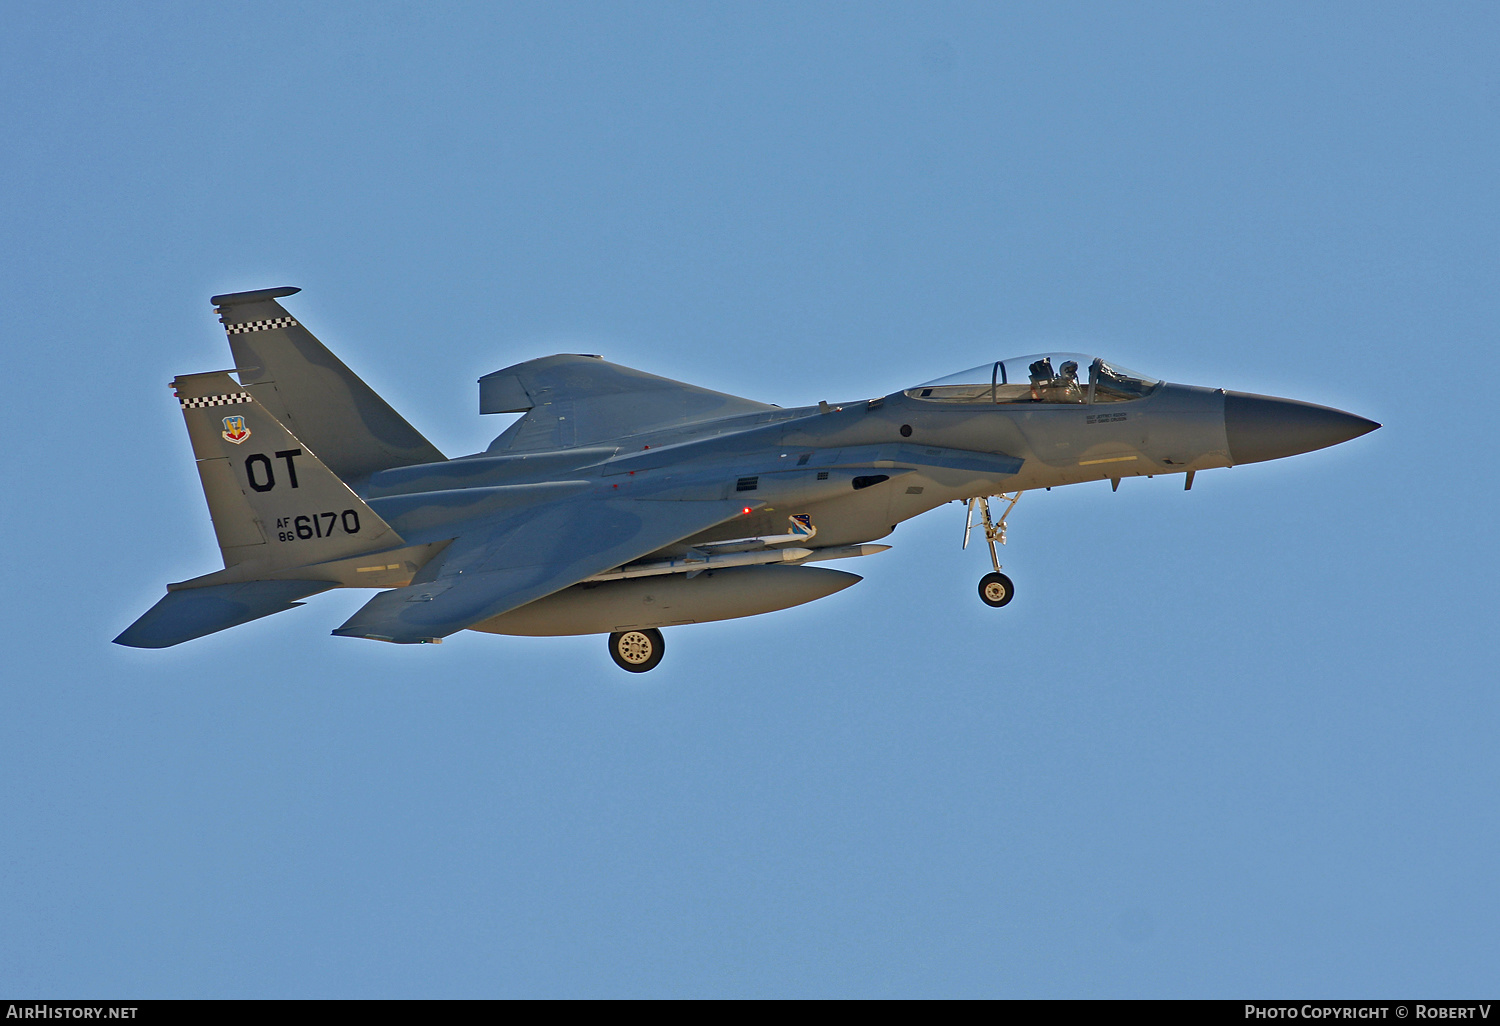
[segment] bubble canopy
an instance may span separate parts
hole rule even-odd
[[[1074,353],[1048,353],[1014,358],[985,364],[904,390],[908,397],[931,402],[957,404],[1053,403],[1058,404],[1082,404],[1130,401],[1147,395],[1159,385],[1160,381],[1086,354]]]

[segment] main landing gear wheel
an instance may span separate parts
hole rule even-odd
[[[1009,577],[1002,573],[992,572],[984,576],[979,583],[978,589],[981,600],[991,607],[1002,607],[1010,602],[1014,594],[1014,587]]]
[[[652,628],[611,633],[608,641],[611,658],[619,667],[630,672],[643,673],[655,668],[662,660],[664,653],[664,640],[660,630]]]

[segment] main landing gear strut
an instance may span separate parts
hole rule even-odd
[[[980,580],[978,588],[980,599],[991,607],[1002,607],[1010,602],[1014,594],[1014,587],[1011,579],[1002,572],[995,543],[1006,544],[1007,518],[1018,502],[1023,492],[1018,491],[1012,495],[1003,493],[992,497],[1008,504],[997,523],[992,519],[989,496],[970,498],[967,509],[963,548],[967,548],[972,528],[976,526],[973,517],[976,504],[981,514],[980,524],[983,528],[994,568],[994,572],[987,574]]]

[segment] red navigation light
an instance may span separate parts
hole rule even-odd
[[[752,511],[752,507],[745,507],[741,511],[742,515],[749,515]]]

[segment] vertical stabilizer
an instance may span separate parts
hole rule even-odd
[[[400,546],[403,540],[302,442],[225,371],[178,376],[173,383],[185,420],[226,568],[245,564],[248,573],[266,573]]]
[[[401,466],[444,461],[446,457],[283,308],[277,300],[301,291],[293,287],[213,296],[212,301],[224,325],[241,382],[261,405],[320,457],[324,464],[339,478],[355,483],[378,471]]]

